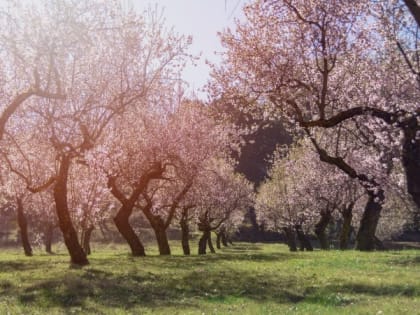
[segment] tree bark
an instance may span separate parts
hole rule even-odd
[[[182,234],[182,246],[184,255],[190,255],[189,236],[189,230],[188,221],[182,218],[180,222]]]
[[[354,205],[354,203],[350,203],[349,205],[346,205],[342,212],[343,219],[343,223],[341,228],[340,237],[340,250],[344,250],[348,248],[348,245],[351,232],[351,228],[352,216],[353,216],[352,212]]]
[[[402,156],[402,161],[406,176],[407,184],[407,191],[412,197],[417,206],[418,210],[420,209],[420,139],[415,137],[419,131],[420,133],[420,127],[417,121],[417,117],[413,116],[413,117],[406,121],[404,127],[404,136]]]
[[[375,236],[374,239],[375,244],[375,248],[376,250],[380,250],[382,251],[386,249],[385,246],[381,240]]]
[[[320,215],[321,215],[320,219],[316,225],[315,226],[315,233],[317,236],[320,243],[320,248],[324,250],[328,250],[329,248],[329,243],[325,232],[327,227],[330,222],[332,217],[331,212],[331,211],[327,209],[323,211],[322,210]]]
[[[377,191],[368,191],[368,200],[361,220],[359,229],[356,238],[356,249],[363,251],[371,251],[375,249],[375,235],[377,226],[382,208],[382,203],[384,200],[384,191],[381,189],[377,189]]]
[[[229,241],[232,246],[233,244],[230,238],[228,238],[225,231],[222,231],[221,239],[223,246],[228,247],[228,243]]]
[[[288,246],[290,251],[295,252],[297,251],[297,248],[295,234],[293,231],[294,230],[290,227],[284,227],[283,230],[285,234]]]
[[[129,205],[125,205],[123,204],[117,214],[114,218],[114,222],[117,228],[120,233],[128,243],[130,247],[132,255],[136,257],[141,256],[146,256],[144,247],[142,243],[134,231],[129,222],[129,216],[131,215],[133,206]]]
[[[215,249],[214,249],[211,236],[211,232],[210,232],[207,239],[208,245],[209,248],[211,253],[216,253]]]
[[[148,200],[148,204],[144,207],[141,208],[144,214],[148,220],[151,226],[154,231],[160,255],[170,255],[171,253],[166,231],[168,225],[165,225],[165,223],[159,215],[155,215],[151,212],[152,204],[150,200]]]
[[[313,251],[313,248],[309,240],[306,236],[302,229],[302,226],[300,225],[295,225],[295,227],[296,233],[300,242],[300,249],[301,251],[305,250],[309,251]]]
[[[116,182],[116,177],[110,176],[108,178],[108,186],[111,190],[111,193],[119,200],[122,205],[114,218],[114,222],[118,230],[130,246],[131,250],[133,256],[145,256],[145,251],[143,245],[131,226],[129,222],[129,217],[131,216],[135,203],[139,197],[147,187],[148,183],[153,179],[159,178],[164,173],[164,167],[162,167],[161,163],[155,163],[152,167],[139,178],[130,197],[127,199],[123,192],[118,189]]]
[[[31,246],[29,240],[27,224],[27,220],[24,212],[22,200],[21,198],[17,198],[17,219],[20,232],[21,240],[25,255],[27,256],[31,256],[33,255]]]
[[[92,233],[94,229],[94,226],[92,225],[88,226],[83,232],[82,243],[83,250],[85,251],[86,255],[90,255],[91,254],[91,250],[90,243]]]
[[[156,238],[159,250],[159,254],[162,255],[171,255],[170,247],[169,244],[166,232],[166,229],[163,225],[163,221],[162,224],[156,224],[152,227],[155,233]]]
[[[210,231],[209,229],[205,229],[204,231],[203,229],[203,233],[199,241],[198,248],[198,254],[201,255],[205,255],[206,253],[206,249],[208,241],[208,239],[210,235]]]
[[[50,223],[48,223],[44,232],[44,239],[45,249],[46,253],[50,254],[54,253],[52,251],[52,243],[53,239],[54,225]]]
[[[380,186],[376,181],[365,174],[358,174],[355,169],[345,162],[343,158],[329,156],[325,150],[320,148],[314,138],[310,134],[309,130],[307,128],[306,131],[317,151],[321,160],[322,161],[338,167],[350,177],[358,179],[360,184],[365,188],[369,197],[360,225],[360,227],[356,239],[356,249],[363,251],[369,251],[375,249],[374,238],[378,221],[379,221],[380,213],[382,209],[382,203],[384,199],[384,193]]]
[[[88,265],[89,262],[85,253],[79,242],[76,231],[73,225],[68,208],[67,197],[67,182],[71,159],[67,155],[62,155],[61,158],[58,176],[54,186],[53,193],[56,206],[56,210],[60,229],[62,231],[65,244],[71,257],[71,263],[80,266]]]
[[[216,245],[217,249],[221,249],[221,240],[222,232],[216,232]]]

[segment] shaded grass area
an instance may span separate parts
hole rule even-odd
[[[204,314],[404,314],[420,314],[420,250],[412,250],[366,253],[352,251],[342,252],[337,251],[305,253],[290,253],[285,246],[277,244],[249,244],[241,243],[222,250],[213,255],[182,257],[179,247],[173,246],[174,257],[158,257],[155,251],[145,258],[131,258],[124,247],[102,248],[90,257],[91,265],[82,269],[69,269],[68,257],[64,251],[52,256],[41,254],[28,258],[16,251],[8,250],[0,254],[0,314]]]

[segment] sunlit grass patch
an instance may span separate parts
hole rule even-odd
[[[306,252],[290,253],[285,246],[277,244],[247,244],[241,243],[209,255],[185,257],[181,255],[181,250],[173,244],[175,256],[161,257],[153,250],[147,257],[135,258],[129,256],[126,247],[118,245],[115,249],[104,248],[93,253],[90,258],[91,265],[81,269],[70,269],[68,256],[63,252],[50,256],[37,253],[30,259],[16,251],[6,250],[0,256],[0,314],[131,314],[155,313],[166,314],[373,314],[416,314],[420,308],[419,250],[412,250],[366,253],[351,251]]]

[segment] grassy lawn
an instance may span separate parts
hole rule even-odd
[[[0,314],[221,314],[400,314],[420,314],[420,250],[412,250],[366,253],[347,251],[289,253],[285,245],[273,244],[249,244],[241,243],[204,257],[182,257],[179,247],[173,246],[174,257],[159,257],[152,251],[146,258],[133,258],[129,256],[125,247],[104,248],[93,253],[90,258],[91,265],[82,269],[69,269],[69,259],[64,249],[51,256],[40,253],[31,258],[24,257],[18,250],[2,250],[0,257]]]

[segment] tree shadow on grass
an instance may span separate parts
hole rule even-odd
[[[400,257],[396,259],[391,260],[390,263],[406,267],[411,266],[420,265],[420,256],[415,256],[413,257]]]
[[[263,250],[263,246],[251,243],[250,243],[248,244],[236,244],[233,246],[231,246],[223,247],[224,250],[228,250],[232,252],[254,251],[258,251]]]
[[[384,285],[371,285],[365,284],[348,282],[341,285],[333,285],[325,287],[325,290],[333,292],[339,292],[353,294],[360,294],[374,296],[390,296],[388,297],[396,296],[400,296],[411,297],[420,296],[420,288],[410,285],[402,285],[398,284],[390,285],[382,286]]]
[[[127,259],[134,263],[153,265],[159,266],[162,269],[171,269],[188,270],[198,266],[207,266],[208,268],[225,263],[229,264],[233,262],[239,263],[254,262],[268,263],[279,262],[286,262],[295,259],[313,259],[308,256],[301,256],[294,253],[259,253],[251,252],[247,253],[241,252],[236,252],[231,250],[228,252],[221,251],[216,254],[210,254],[199,256],[178,256],[174,255],[170,256],[157,256],[135,257],[127,257],[127,254],[120,257],[111,258],[106,260],[100,259],[90,259],[92,264],[93,265],[100,268],[112,265],[121,265],[121,259]]]
[[[420,295],[414,286],[394,285],[384,287],[346,282],[339,285],[330,285],[318,287],[304,286],[297,276],[291,275],[280,277],[274,274],[263,274],[256,272],[239,272],[231,269],[215,272],[195,269],[179,277],[176,272],[171,274],[155,274],[148,272],[118,275],[98,269],[85,269],[79,277],[65,276],[52,280],[39,282],[25,289],[18,294],[20,302],[26,304],[37,304],[41,301],[50,307],[60,307],[64,309],[71,307],[80,307],[86,309],[87,300],[103,307],[122,307],[127,310],[137,307],[145,307],[152,308],[186,306],[199,309],[199,300],[211,303],[220,303],[231,298],[243,298],[259,302],[292,303],[304,302],[329,306],[344,306],[358,300],[344,295],[398,296],[414,297]]]
[[[138,306],[155,308],[166,306],[187,306],[199,308],[198,300],[205,300],[209,302],[219,302],[231,297],[242,297],[258,301],[274,301],[278,303],[295,303],[305,299],[297,285],[296,277],[291,276],[286,278],[278,279],[273,275],[269,277],[264,277],[251,272],[239,272],[231,270],[220,271],[216,274],[212,272],[204,272],[197,268],[179,277],[176,272],[171,274],[156,274],[145,272],[140,274],[132,273],[116,276],[111,273],[96,269],[85,269],[80,277],[66,276],[51,280],[39,282],[25,289],[18,295],[21,303],[26,304],[37,304],[41,301],[51,307],[85,307],[87,299],[105,307],[122,307],[129,309]]]
[[[39,269],[39,262],[31,261],[26,260],[28,261],[0,261],[0,272],[4,273],[20,271],[25,271]]]
[[[313,287],[309,284],[305,285],[302,277],[295,275],[283,275],[272,274],[255,271],[239,271],[228,268],[224,270],[208,268],[204,269],[197,266],[182,274],[173,271],[169,273],[159,273],[132,271],[117,275],[97,268],[86,268],[77,275],[65,275],[51,280],[38,282],[18,293],[20,302],[26,304],[38,304],[41,300],[43,305],[65,309],[69,307],[80,307],[86,310],[87,299],[93,305],[104,307],[131,309],[137,307],[146,307],[154,309],[162,307],[188,307],[200,309],[199,302],[220,303],[232,298],[242,298],[259,302],[285,303],[292,304],[302,302],[332,306],[344,306],[357,300],[357,298],[349,298],[346,294],[356,295],[387,296],[401,296],[412,297],[419,296],[418,287],[403,285],[368,285],[357,283],[346,282],[336,285],[329,285]]]
[[[91,259],[93,267],[87,267],[80,270],[72,270],[57,277],[32,282],[29,287],[17,288],[10,282],[0,283],[0,292],[10,291],[23,304],[46,308],[60,307],[64,312],[70,307],[80,307],[85,312],[100,314],[100,308],[121,308],[129,311],[138,307],[157,309],[163,307],[189,307],[200,311],[200,303],[222,303],[233,298],[241,298],[263,303],[294,304],[302,302],[334,307],[347,305],[370,296],[399,297],[397,296],[416,297],[420,295],[418,286],[408,285],[368,285],[340,279],[340,283],[333,284],[329,283],[315,285],[309,275],[264,271],[265,263],[280,262],[292,263],[291,260],[313,258],[313,255],[301,255],[294,253],[267,253],[255,250],[248,253],[232,248],[215,255],[185,257],[181,256],[132,258],[118,256]],[[248,261],[259,262],[252,271],[234,267],[239,264],[247,266]],[[14,267],[26,269],[19,264]]]
[[[194,264],[198,263],[211,264],[217,264],[225,262],[237,262],[256,261],[264,263],[265,262],[282,262],[297,258],[304,259],[305,257],[296,256],[295,254],[291,253],[256,253],[252,252],[248,253],[240,252],[235,252],[231,251],[227,253],[225,252],[220,252],[216,254],[211,254],[200,256],[194,258]],[[192,260],[187,257],[180,256],[175,259],[183,259],[187,262]],[[172,257],[167,257],[170,258],[166,261],[170,262]]]
[[[15,289],[14,285],[11,281],[7,280],[0,280],[0,295],[7,294],[5,293],[10,293],[11,291]]]

